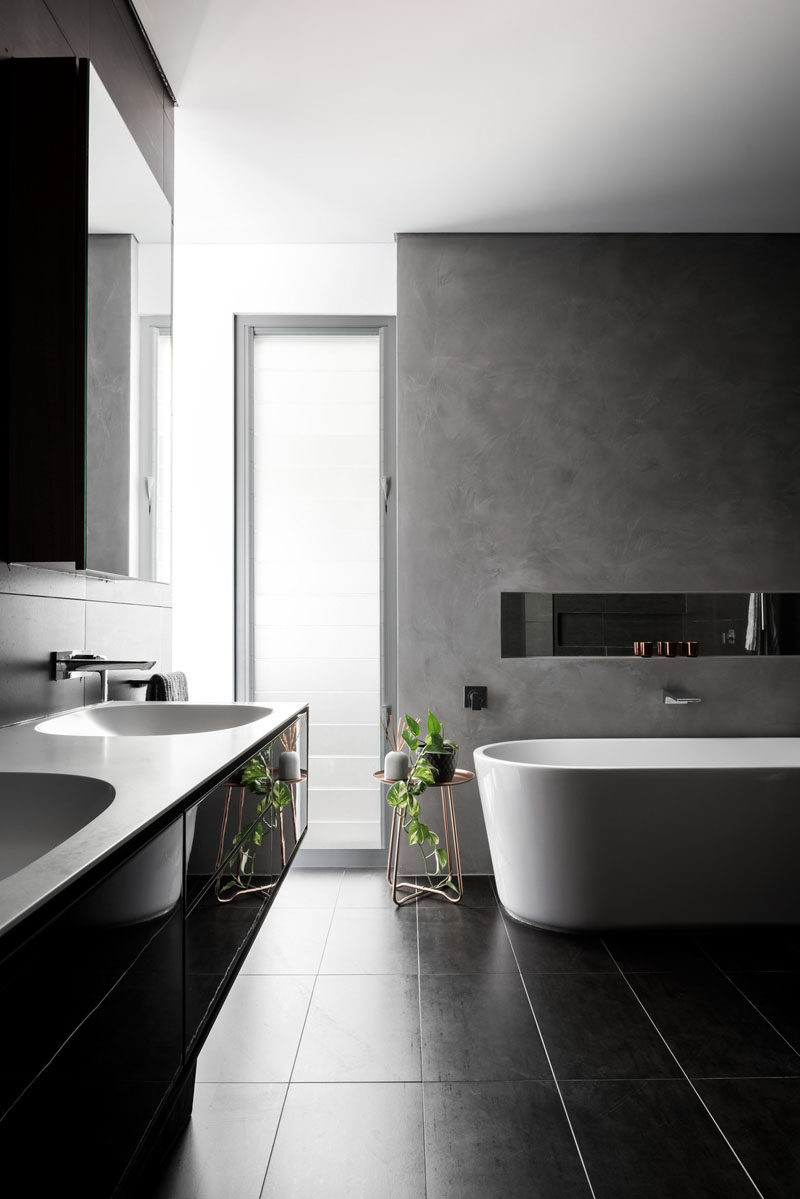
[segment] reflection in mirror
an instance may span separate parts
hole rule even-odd
[[[172,208],[94,69],[90,68],[88,213],[86,562],[91,571],[169,581],[171,344],[170,340]]]
[[[670,656],[685,652],[707,656],[767,656],[800,654],[800,593],[604,593],[600,594],[501,592],[501,657],[609,657],[634,656],[634,643],[643,642],[649,646],[646,656],[659,654],[659,643]]]

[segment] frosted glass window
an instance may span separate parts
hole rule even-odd
[[[304,845],[312,849],[381,847],[381,795],[372,773],[379,768],[380,740],[380,338],[379,333],[257,333],[254,344],[253,481],[254,516],[253,675],[255,700],[297,698],[310,700],[309,829]]]

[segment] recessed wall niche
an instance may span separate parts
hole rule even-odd
[[[569,593],[501,592],[501,657],[634,657],[634,642],[651,642],[655,655],[658,642],[694,643],[697,654],[704,656],[783,656],[800,654],[800,594],[783,592],[655,593]]]

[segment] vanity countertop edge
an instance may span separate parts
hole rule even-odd
[[[309,706],[306,700],[248,704],[254,708],[271,707],[270,715],[235,728],[199,733],[150,736],[56,736],[36,731],[46,716],[38,716],[18,724],[0,727],[0,768],[4,772],[82,775],[105,781],[114,787],[116,794],[108,808],[72,836],[14,874],[0,881],[0,936],[7,933],[71,885],[95,869],[168,815],[177,816],[226,772],[271,738]]]

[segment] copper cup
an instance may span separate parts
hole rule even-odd
[[[634,641],[633,648],[634,656],[641,656],[642,653],[641,648],[642,643],[639,641]]]
[[[653,653],[653,645],[652,641],[640,641],[638,644],[640,648],[639,649],[640,656],[647,657],[651,657]]]
[[[689,641],[685,643],[686,645],[686,654],[690,657],[697,657],[699,654],[699,643],[696,641]]]
[[[660,643],[663,647],[663,655],[669,657],[673,657],[678,655],[678,642],[672,641],[667,641]]]

